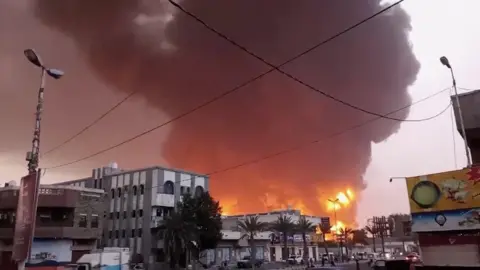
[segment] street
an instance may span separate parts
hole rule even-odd
[[[319,266],[313,269],[323,270],[321,269],[328,269],[335,270],[333,269],[343,270],[356,270],[356,264],[355,262],[352,262],[348,263],[340,263],[335,266],[333,266],[327,265],[323,267]],[[360,265],[360,270],[369,270],[371,269],[366,261],[363,261],[359,263]]]

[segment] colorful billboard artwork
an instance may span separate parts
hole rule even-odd
[[[407,187],[410,199],[410,205],[411,213],[433,212],[463,209],[480,208],[480,167],[474,167],[461,170],[440,173],[423,176],[406,178]]]
[[[412,213],[412,231],[417,232],[443,231],[462,230],[476,230],[480,229],[480,208],[473,209],[464,209],[447,211],[437,212]]]
[[[29,264],[40,264],[48,262],[55,262],[59,263],[66,262],[71,262],[72,258],[72,240],[39,240],[35,239],[32,244]]]
[[[14,231],[14,238],[12,259],[16,261],[23,261],[28,257],[28,253],[30,248],[33,236],[33,228],[35,223],[36,211],[36,201],[38,188],[38,177],[39,173],[34,173],[21,178],[16,215],[16,223]]]

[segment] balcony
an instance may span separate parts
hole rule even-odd
[[[156,196],[152,197],[152,206],[153,206],[174,207],[175,203],[174,195],[172,194],[165,194],[159,193],[161,194],[156,194]]]
[[[151,223],[150,227],[152,228],[156,228],[162,225],[164,220],[164,218],[162,217],[158,217],[159,216],[155,217],[153,217],[152,216]]]

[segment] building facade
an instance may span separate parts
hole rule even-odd
[[[96,248],[102,234],[102,221],[104,214],[104,190],[79,187],[62,186],[40,185],[35,228],[35,237],[31,249],[30,263],[38,264],[48,260],[60,263],[70,263],[75,261],[81,256]],[[16,210],[18,202],[19,187],[10,185],[0,189],[0,269],[16,269],[11,260]]]
[[[141,255],[146,266],[151,265],[164,259],[163,240],[153,229],[159,226],[167,215],[173,210],[176,204],[185,193],[197,194],[208,190],[209,181],[208,176],[184,171],[159,167],[151,167],[125,171],[120,169],[114,163],[106,167],[93,170],[91,178],[77,180],[61,183],[75,186],[101,188],[107,193],[105,204],[106,211],[101,247],[128,247],[133,255]]]
[[[291,209],[283,210],[259,213],[255,213],[243,215],[238,215],[224,216],[222,220],[224,229],[223,233],[225,239],[235,239],[236,241],[230,246],[226,247],[227,241],[217,248],[217,254],[215,257],[218,263],[219,256],[223,260],[229,259],[234,261],[240,259],[242,256],[249,255],[250,250],[245,239],[240,239],[242,234],[237,222],[245,220],[250,217],[257,216],[260,222],[271,223],[275,222],[280,216],[284,216],[289,217],[293,223],[297,223],[302,215],[299,210]],[[284,246],[282,238],[272,231],[268,231],[261,234],[255,240],[257,248],[257,258],[261,258],[267,261],[282,261],[282,250]],[[307,235],[307,246],[309,257],[316,261],[320,260],[321,256],[325,251],[323,243],[318,242],[321,238],[314,233]],[[290,255],[303,256],[304,252],[303,240],[300,234],[295,234],[288,237],[287,247]],[[314,224],[320,224],[323,217],[304,215],[306,219]],[[336,248],[332,249],[330,246],[329,252],[339,252]],[[224,255],[230,253],[230,256]]]
[[[480,164],[480,96],[480,90],[477,90],[458,95],[460,105],[462,112],[466,133],[466,139],[471,153],[473,164]],[[459,109],[456,102],[456,95],[451,97],[453,104],[456,122],[456,125],[459,133],[463,138],[460,121]]]

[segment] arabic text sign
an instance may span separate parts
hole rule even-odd
[[[407,184],[411,213],[433,212],[475,208],[480,208],[480,167],[466,169],[422,176],[407,178]]]
[[[36,213],[36,202],[38,181],[36,173],[25,176],[21,180],[16,215],[16,223],[14,233],[14,238],[12,259],[16,261],[22,261],[27,259],[31,244],[33,235],[33,230]]]

